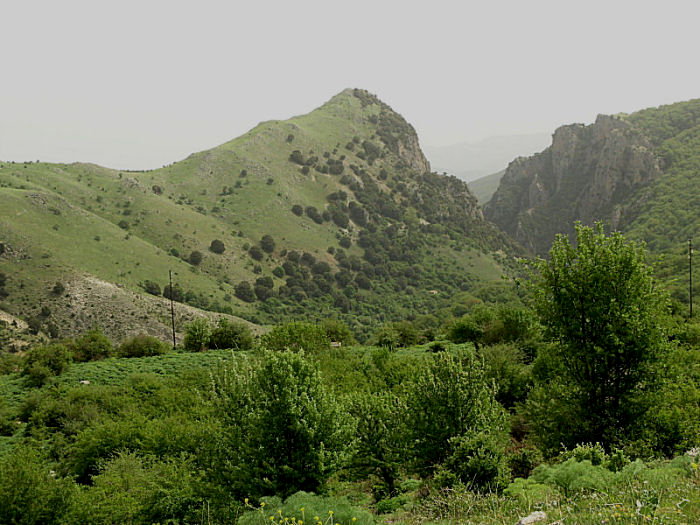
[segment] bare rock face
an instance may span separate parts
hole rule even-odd
[[[377,135],[388,149],[399,157],[406,167],[420,173],[426,173],[430,171],[430,165],[419,145],[418,137],[413,126],[389,106],[374,95],[365,90],[355,88],[352,92],[353,96],[360,100],[363,107],[375,105],[379,108],[377,114],[371,117],[371,122],[377,126]]]
[[[579,124],[564,126],[556,130],[551,146],[533,157],[516,159],[509,165],[497,191],[485,208],[485,216],[513,236],[527,248],[536,253],[545,253],[557,233],[572,233],[575,220],[589,224],[600,219],[616,229],[624,219],[625,203],[631,195],[661,174],[661,166],[650,142],[641,131],[628,122],[617,117],[600,115],[594,124],[587,126]]]
[[[430,172],[430,165],[419,144],[418,138],[412,126],[409,125],[412,131],[412,133],[403,137],[403,139],[398,141],[398,156],[412,169],[421,173]]]

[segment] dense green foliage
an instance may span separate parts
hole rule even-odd
[[[266,348],[279,351],[288,350],[297,352],[302,351],[309,353],[316,353],[326,351],[330,348],[330,339],[325,329],[321,326],[309,323],[299,322],[293,322],[286,324],[276,326],[268,333],[263,336],[263,343]]]
[[[549,450],[582,442],[601,442],[611,445],[630,440],[638,422],[651,407],[649,394],[657,387],[662,359],[667,351],[664,295],[655,288],[650,268],[645,264],[643,247],[627,242],[618,232],[606,237],[601,224],[593,228],[577,225],[575,246],[564,236],[559,236],[550,250],[549,259],[538,264],[538,279],[535,283],[536,307],[546,331],[546,336],[556,343],[538,357],[539,365],[551,367],[551,371],[541,377],[537,388],[561,393],[556,398],[547,393],[548,403],[531,403],[535,421],[541,426],[537,433],[542,444]],[[576,427],[564,425],[567,420],[577,420]]]
[[[285,352],[262,354],[260,362],[244,363],[237,367],[222,370],[214,379],[215,404],[223,420],[225,434],[222,453],[215,461],[215,474],[240,498],[247,496],[279,495],[285,497],[300,490],[314,492],[320,489],[329,475],[342,464],[353,429],[354,421],[343,416],[340,406],[322,384],[318,369],[301,355]]]
[[[624,453],[597,445],[576,447],[538,467],[542,456],[528,442],[522,426],[535,428],[538,421],[517,409],[528,395],[532,369],[522,348],[551,349],[526,330],[504,342],[454,346],[446,341],[403,349],[321,346],[310,354],[285,350],[174,352],[148,357],[112,358],[73,364],[42,387],[14,375],[0,376],[1,427],[14,436],[0,439],[0,483],[3,487],[5,521],[59,523],[232,523],[260,523],[272,516],[309,520],[317,514],[329,519],[373,523],[377,519],[369,511],[393,514],[399,522],[413,523],[448,509],[466,522],[491,523],[501,513],[526,515],[533,504],[548,506],[559,498],[573,501],[572,517],[585,511],[577,502],[593,493],[617,494],[617,502],[639,497],[644,480],[654,496],[643,500],[642,514],[665,513],[673,493],[692,501],[677,516],[699,515],[700,502],[689,498],[700,479],[689,455],[667,466],[642,464],[627,457],[641,448],[635,443]],[[673,440],[686,449],[697,445],[697,397],[700,390],[700,366],[695,348],[686,352],[679,348],[672,373],[675,380],[656,393],[670,398],[657,405],[658,418],[644,418],[646,454]],[[273,340],[303,341],[327,333],[323,327],[300,323],[277,327]],[[506,317],[507,309],[477,307],[471,315],[487,324]],[[536,359],[537,375],[554,361]],[[448,496],[454,493],[470,504],[468,511]],[[692,331],[685,330],[684,345],[693,344]],[[330,322],[326,328],[342,334],[342,326]],[[340,494],[353,494],[350,505]],[[548,395],[555,399],[561,394],[553,389]],[[219,326],[207,326],[211,335]]]

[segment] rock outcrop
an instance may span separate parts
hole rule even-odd
[[[624,219],[625,204],[634,193],[661,175],[660,163],[651,143],[642,131],[619,117],[599,115],[595,123],[587,126],[579,124],[564,126],[555,131],[551,147],[529,158],[519,158],[511,162],[496,192],[485,208],[485,216],[535,253],[546,253],[556,233],[572,233],[575,220],[588,224],[598,220],[604,221],[616,230]]]

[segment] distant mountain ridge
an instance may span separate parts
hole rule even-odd
[[[437,147],[426,147],[427,155],[436,171],[450,173],[468,182],[504,170],[513,158],[530,155],[543,149],[551,142],[551,135],[547,133],[529,134],[496,136],[476,141],[463,142],[447,146]]]

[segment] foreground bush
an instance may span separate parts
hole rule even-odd
[[[91,486],[83,487],[77,494],[73,505],[65,520],[66,524],[79,525],[89,523],[95,525],[110,525],[116,523],[148,524],[153,523],[198,523],[202,515],[203,500],[198,491],[200,487],[200,476],[190,459],[183,457],[161,460],[151,457],[143,457],[133,453],[119,453],[103,464],[99,474],[93,477]]]
[[[353,429],[353,421],[322,384],[318,368],[299,354],[288,352],[264,352],[257,360],[240,362],[223,369],[215,379],[213,395],[219,416],[223,419],[226,434],[213,468],[221,484],[241,498],[248,496],[255,498],[267,495],[287,496],[300,490],[314,492],[323,486],[329,475],[345,463],[349,449],[348,445]]]
[[[28,447],[20,447],[0,457],[0,523],[15,524],[47,524],[60,523],[62,517],[70,506],[75,487],[71,480],[59,477],[51,470],[51,466],[40,457],[39,453]]]
[[[418,473],[422,475],[428,474],[441,464],[454,475],[454,480],[467,484],[478,490],[490,490],[501,485],[506,476],[504,455],[507,442],[507,425],[505,411],[495,399],[495,391],[490,381],[486,379],[482,364],[471,351],[455,355],[444,353],[432,354],[430,360],[408,387],[407,404],[407,423],[412,449],[412,457]]]

